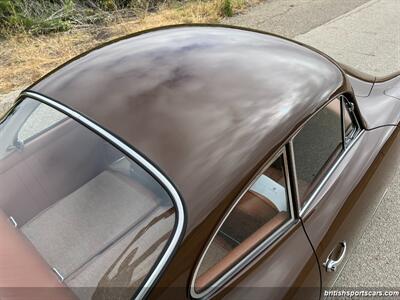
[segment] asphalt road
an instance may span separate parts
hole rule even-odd
[[[227,19],[225,23],[259,29],[293,38],[321,50],[340,62],[346,63],[364,72],[377,75],[383,75],[391,73],[400,69],[400,0],[271,0],[252,8],[242,15]],[[366,229],[358,245],[354,250],[335,285],[339,287],[400,287],[400,169],[399,169],[388,191]]]
[[[244,13],[234,17],[225,19],[222,23],[252,28],[262,30],[291,38],[306,33],[315,28],[325,24],[330,21],[356,8],[365,3],[371,0],[268,0],[248,10]]]

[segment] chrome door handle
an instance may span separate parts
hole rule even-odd
[[[335,253],[337,249],[338,248],[333,249],[329,254],[327,259],[323,264],[327,272],[332,272],[336,271],[337,267],[342,261],[344,258],[346,253],[347,245],[345,241],[343,241],[339,243],[339,245],[341,248],[339,254],[338,253],[339,257],[336,260],[333,258],[332,257]]]

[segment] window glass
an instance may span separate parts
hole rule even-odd
[[[343,111],[344,113],[344,119],[345,133],[347,137],[355,128],[355,127],[352,121],[349,113],[346,107],[345,108]]]
[[[175,208],[169,195],[159,183],[139,165],[102,138],[76,121],[45,105],[30,99],[25,99],[18,106],[0,125],[0,147],[6,155],[0,156],[0,218],[9,218],[18,227],[14,234],[25,236],[34,247],[35,251],[30,251],[32,262],[46,262],[45,267],[50,270],[54,268],[66,286],[73,287],[92,287],[92,289],[72,289],[78,296],[85,299],[110,298],[130,299],[154,266],[172,235],[175,221]],[[52,126],[61,119],[66,119],[45,134],[36,136],[33,143],[28,143],[21,147],[14,146],[19,133],[25,138]],[[124,287],[124,289],[112,289],[112,287]],[[19,128],[24,128],[21,134]]]
[[[305,125],[295,137],[293,143],[299,195],[301,204],[304,203],[308,195],[323,174],[325,169],[329,167],[330,163],[334,160],[343,149],[342,136],[341,101],[339,99],[335,99],[326,106],[308,121]]]
[[[18,140],[25,142],[29,139],[51,128],[58,123],[63,120],[67,118],[64,114],[44,104],[40,103],[34,111],[30,115],[24,123],[18,133]]]
[[[243,195],[237,204],[227,217],[209,246],[205,255],[200,264],[195,281],[195,287],[196,291],[200,291],[208,287],[247,254],[274,232],[283,224],[290,219],[290,213],[287,186],[284,165],[284,159],[282,155],[274,161],[252,185],[248,191]]]

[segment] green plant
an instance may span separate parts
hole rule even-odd
[[[232,4],[231,0],[222,0],[221,6],[220,7],[219,14],[223,17],[229,17],[233,16],[233,11]]]
[[[55,31],[63,31],[69,29],[71,25],[68,17],[74,8],[74,3],[72,0],[60,1],[40,0],[36,1],[22,0],[9,1],[11,0],[1,0],[0,11],[0,26],[3,30],[5,29],[13,31],[27,31],[33,33],[45,33]]]
[[[147,12],[153,12],[161,8],[177,6],[178,8],[188,2],[188,6],[205,7],[209,4],[212,11],[217,17],[229,17],[233,15],[233,11],[241,6],[240,1],[249,1],[247,0],[197,0],[195,4],[190,4],[190,0],[0,0],[0,36],[6,37],[17,32],[23,32],[35,35],[68,30],[73,27],[85,27],[91,24],[107,24],[112,21],[122,22],[125,17],[141,17],[147,15]]]
[[[73,26],[83,26],[86,24],[90,24],[108,21],[112,15],[106,11],[116,9],[115,0],[98,0],[94,2],[91,0],[38,0],[34,1],[28,0],[0,0],[0,28],[1,32],[8,31],[14,32],[19,31],[24,31],[33,34],[39,34],[60,31],[64,31],[69,29]]]

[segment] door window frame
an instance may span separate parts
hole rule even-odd
[[[289,139],[288,144],[291,165],[290,169],[292,173],[293,181],[293,193],[292,198],[294,198],[298,209],[298,213],[299,217],[304,217],[308,212],[311,205],[315,200],[317,196],[331,176],[338,167],[343,159],[360,137],[364,131],[358,118],[354,101],[349,100],[349,97],[343,94],[339,94],[328,101],[309,117],[295,132]],[[322,176],[315,185],[311,192],[307,196],[302,206],[299,195],[298,182],[296,171],[296,166],[293,142],[294,139],[309,121],[322,110],[326,108],[330,103],[336,99],[340,99],[341,117],[342,141],[342,151],[334,158],[332,162],[323,172]],[[344,113],[345,109],[348,112],[355,128],[352,133],[350,139],[346,140],[345,130]],[[349,106],[353,108],[350,111]]]

